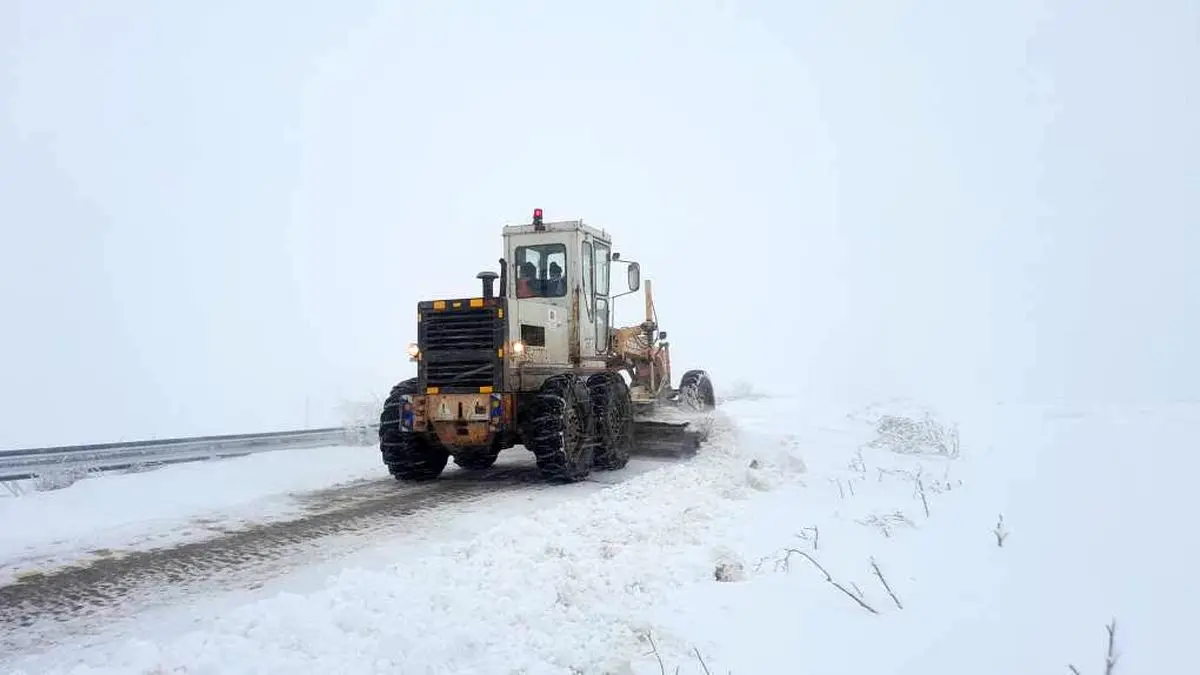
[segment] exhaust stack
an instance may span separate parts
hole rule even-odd
[[[498,276],[495,272],[489,271],[484,271],[477,274],[477,278],[482,281],[482,294],[484,299],[489,299],[494,297],[494,283]]]

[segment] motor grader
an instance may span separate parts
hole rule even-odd
[[[442,474],[450,457],[464,470],[485,470],[494,464],[500,451],[521,445],[533,453],[540,476],[555,483],[586,479],[592,469],[613,470],[624,467],[633,453],[684,455],[694,452],[706,436],[705,417],[715,406],[714,388],[705,370],[688,370],[672,388],[669,344],[659,327],[649,279],[644,282],[645,320],[636,326],[611,328],[614,299],[637,292],[643,286],[639,263],[620,259],[607,232],[580,221],[544,222],[541,209],[535,209],[531,223],[503,226],[504,257],[499,260],[499,272],[480,271],[481,296],[420,301],[417,306],[417,340],[407,348],[418,374],[393,386],[380,415],[379,438],[383,462],[394,477],[406,481],[431,480]],[[614,294],[611,283],[615,266],[624,264],[628,291]]]

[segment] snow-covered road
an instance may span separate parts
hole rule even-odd
[[[2,672],[137,673],[639,673],[682,672],[960,673],[1064,672],[1103,673],[1107,621],[1116,616],[1117,673],[1176,672],[1190,661],[1187,612],[1200,596],[1188,573],[1191,546],[1184,535],[1196,504],[1188,488],[1200,460],[1185,448],[1200,429],[1198,408],[1114,409],[990,406],[938,416],[962,424],[961,456],[905,452],[898,433],[880,447],[870,447],[883,412],[918,415],[896,405],[855,413],[779,399],[728,403],[710,446],[691,462],[638,467],[603,484],[548,488],[530,482],[382,520],[386,527],[330,533],[317,545],[255,577],[230,574],[223,585],[87,627],[84,635],[24,645],[0,656]]]
[[[218,461],[171,465],[150,472],[112,473],[79,481],[63,489],[33,492],[33,481],[27,481],[27,493],[17,497],[0,492],[0,510],[0,585],[31,574],[46,574],[64,565],[84,563],[129,551],[141,551],[206,540],[251,523],[286,520],[305,514],[311,501],[303,497],[312,491],[381,478],[378,452],[373,447],[334,447],[280,450]]]
[[[468,472],[453,466],[435,483],[403,486],[386,474],[373,447],[334,447],[311,450],[267,453],[227,461],[169,467],[157,472],[101,476],[56,491],[32,494],[0,503],[15,526],[2,537],[12,575],[0,592],[0,651],[24,650],[96,632],[152,608],[191,603],[200,595],[257,587],[285,570],[312,564],[328,556],[341,557],[381,539],[403,536],[418,540],[445,535],[463,512],[489,511],[468,521],[473,528],[485,525],[496,515],[521,512],[555,496],[544,492],[584,493],[662,466],[662,460],[636,458],[621,472],[597,472],[589,482],[563,488],[541,484],[531,455],[517,450],[504,454],[491,470]],[[83,517],[69,517],[76,509]]]

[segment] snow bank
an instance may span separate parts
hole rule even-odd
[[[960,456],[953,460],[933,447],[914,454],[910,442],[863,450],[848,443],[811,453],[808,487],[789,487],[758,499],[746,515],[748,527],[727,544],[751,566],[747,583],[695,585],[674,592],[656,615],[663,635],[673,636],[664,658],[701,672],[697,657],[684,648],[685,641],[697,645],[713,672],[930,673],[979,673],[1058,672],[1105,673],[1109,621],[1116,620],[1114,673],[1174,672],[1190,662],[1188,614],[1200,597],[1187,569],[1190,545],[1184,533],[1196,506],[1186,490],[1200,462],[1184,449],[1200,431],[1197,410],[1067,410],[1000,406],[966,421]],[[879,409],[856,419],[865,422],[896,414],[925,420],[924,411]]]
[[[285,517],[300,510],[299,504],[288,496],[292,492],[309,491],[359,479],[379,477],[381,469],[376,448],[334,446],[318,448],[290,449],[216,461],[172,465],[146,473],[102,474],[55,491],[37,492],[0,499],[0,583],[6,583],[21,573],[69,563],[118,550],[164,546],[202,538],[246,522]]]
[[[1186,663],[1187,611],[1199,597],[1187,574],[1187,487],[1198,461],[1185,449],[1200,428],[1197,416],[1137,411],[1119,416],[999,407],[963,420],[958,455],[871,445],[881,410],[864,417],[799,408],[795,401],[761,400],[730,403],[725,409],[739,424],[719,428],[715,443],[693,462],[639,475],[602,491],[566,494],[550,508],[513,517],[471,538],[430,546],[425,558],[406,557],[406,541],[385,542],[378,551],[406,562],[342,568],[314,591],[284,592],[204,616],[179,631],[146,622],[128,639],[87,649],[69,646],[17,663],[33,672],[327,673],[658,673],[662,672],[983,673],[1103,671],[1107,621],[1117,616],[1117,673],[1176,672]]]

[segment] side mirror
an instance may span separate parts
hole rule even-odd
[[[636,262],[631,262],[627,269],[627,275],[628,285],[630,292],[637,291],[640,287],[640,265]]]

